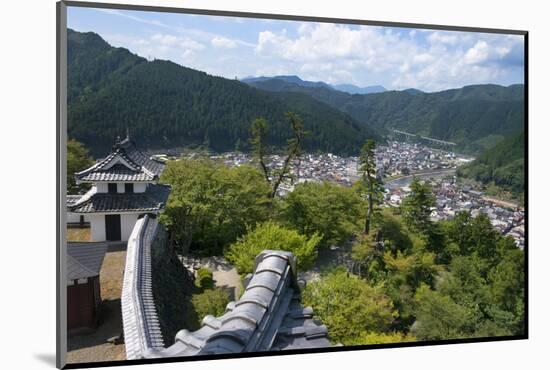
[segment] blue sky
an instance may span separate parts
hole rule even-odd
[[[437,91],[474,84],[492,83],[506,85],[524,82],[523,37],[519,36],[385,27],[255,19],[245,18],[69,7],[67,23],[74,30],[96,32],[113,46],[127,48],[133,52],[148,59],[166,59],[185,66],[227,78],[289,74],[297,75],[306,80],[321,81],[334,84],[351,83],[359,86],[382,85],[388,90],[416,88],[426,91]]]

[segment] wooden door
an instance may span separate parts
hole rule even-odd
[[[105,215],[105,220],[106,240],[109,241],[121,241],[121,218],[118,214],[116,215]]]

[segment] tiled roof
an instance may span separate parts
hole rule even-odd
[[[107,248],[107,244],[97,243],[67,243],[67,280],[73,280],[91,277],[98,276],[100,271]]]
[[[82,195],[67,195],[66,198],[66,203],[67,207],[74,205],[74,204],[82,198]]]
[[[148,184],[145,192],[141,193],[101,193],[91,190],[83,196],[75,203],[67,207],[69,212],[80,213],[117,212],[125,212],[129,211],[142,212],[153,212],[158,211],[163,208],[168,198],[170,188],[168,185],[156,184]]]
[[[201,328],[193,333],[183,329],[177,333],[174,344],[166,348],[161,346],[158,320],[151,292],[151,278],[150,247],[152,231],[147,231],[151,225],[147,215],[136,224],[128,245],[122,300],[123,322],[127,359],[187,356],[229,353],[254,352],[332,346],[327,336],[327,328],[313,318],[313,310],[309,307],[303,308],[300,303],[300,289],[296,280],[296,259],[290,252],[266,250],[256,257],[254,273],[240,299],[227,305],[225,313],[221,317],[205,316]],[[150,317],[144,316],[149,311]]]
[[[160,162],[153,160],[136,148],[135,143],[128,138],[124,140],[115,142],[112,152],[105,158],[99,161],[91,167],[75,174],[77,182],[116,181],[138,182],[143,181],[152,181],[158,178],[164,168],[164,164]]]
[[[235,302],[228,304],[225,314],[217,318],[210,316],[204,317],[202,328],[192,333],[184,329],[178,333],[174,345],[166,349],[166,356],[180,356],[267,351],[302,348],[325,347],[332,346],[327,336],[327,328],[313,319],[313,312],[311,308],[303,308],[300,303],[300,291],[295,279],[295,258],[290,252],[266,250],[257,256],[255,271],[241,298]]]

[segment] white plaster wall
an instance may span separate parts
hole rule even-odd
[[[108,191],[108,183],[110,182],[98,182],[93,185],[97,188],[97,192],[102,193],[107,193]],[[141,183],[134,183],[134,192],[136,193],[140,193],[145,192],[147,187],[148,183],[143,183],[139,182]],[[117,193],[124,193],[125,191],[125,183],[123,182],[118,182],[117,185]]]
[[[97,242],[106,240],[105,223],[105,217],[103,214],[99,215],[95,214],[90,214],[88,218],[89,218],[91,229],[91,241]],[[134,214],[121,214],[121,240],[124,241],[128,240],[138,218],[138,213]]]
[[[138,214],[122,214],[121,217],[121,239],[124,241],[128,241],[129,238],[138,218]]]
[[[134,183],[134,192],[137,193],[142,193],[146,191],[147,183]]]
[[[108,191],[108,187],[107,183],[99,182],[100,183],[95,183],[94,186],[95,187],[97,188],[97,192],[100,193],[107,193]]]
[[[106,241],[105,226],[105,219],[104,215],[90,214],[89,217],[90,221],[91,233],[91,241]]]
[[[80,221],[80,214],[73,213],[71,212],[67,212],[67,223],[79,223]],[[84,222],[89,222],[89,217],[88,215],[84,215]]]
[[[80,215],[74,213],[68,212],[67,215],[67,223],[78,223],[80,219]]]

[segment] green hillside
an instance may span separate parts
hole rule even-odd
[[[508,136],[521,130],[524,125],[524,85],[514,85],[507,87],[495,85],[475,85],[434,93],[425,93],[418,91],[391,91],[369,94],[351,94],[322,87],[306,87],[276,79],[251,82],[255,88],[270,91],[291,91],[308,95],[348,114],[361,123],[377,130],[381,133],[389,133],[391,129],[397,129],[425,136],[458,143],[458,150],[477,154],[491,147]]]
[[[165,148],[189,145],[206,145],[217,151],[233,150],[237,142],[247,145],[249,136],[249,127],[252,120],[261,116],[270,122],[270,144],[279,147],[285,144],[290,135],[288,123],[284,118],[285,111],[294,111],[304,118],[304,126],[309,134],[304,143],[304,149],[308,151],[322,150],[340,154],[355,154],[367,138],[381,138],[368,127],[355,121],[351,116],[308,96],[289,93],[275,93],[258,90],[238,81],[213,76],[163,60],[148,61],[122,48],[111,47],[95,33],[80,33],[68,29],[68,126],[69,136],[81,141],[95,154],[100,154],[109,149],[115,136],[124,134],[127,127],[143,148]]]
[[[494,184],[501,188],[511,192],[517,195],[522,194],[525,190],[524,178],[525,162],[524,154],[525,148],[525,135],[523,130],[522,132],[509,137],[484,153],[474,161],[466,166],[461,168],[458,172],[460,176],[472,178],[486,184]]]

